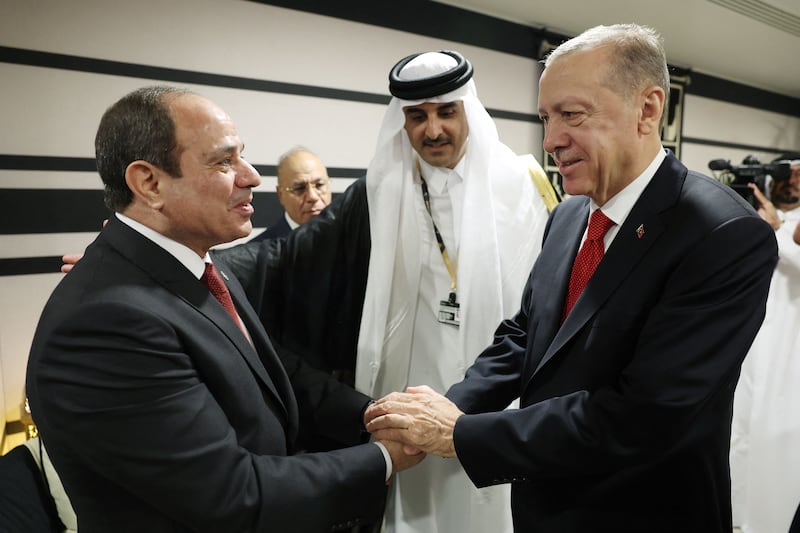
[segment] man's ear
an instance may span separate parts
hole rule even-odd
[[[641,134],[646,135],[650,134],[654,131],[660,136],[661,119],[664,111],[665,97],[665,91],[660,87],[655,85],[647,88],[641,94],[641,104],[639,126],[639,130]]]
[[[129,164],[126,170],[125,176],[126,182],[129,188],[133,193],[134,199],[138,199],[142,204],[156,210],[161,208],[163,201],[161,194],[162,180],[166,175],[165,173],[147,161],[138,160]]]

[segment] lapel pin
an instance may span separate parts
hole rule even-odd
[[[639,239],[641,239],[644,235],[645,232],[643,224],[639,224],[641,225],[636,229],[636,234]]]
[[[221,274],[223,278],[227,281],[229,281],[229,279],[225,272],[224,271],[220,271]]]

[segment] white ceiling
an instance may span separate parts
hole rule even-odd
[[[800,98],[800,36],[781,30],[738,13],[709,0],[439,0],[445,3],[526,25],[572,36],[593,25],[632,22],[652,26],[663,36],[669,63],[677,67],[684,68],[789,96]],[[785,11],[789,15],[780,17],[782,21],[795,22],[800,29],[800,0],[736,0],[732,2],[748,8],[752,6],[772,7]]]

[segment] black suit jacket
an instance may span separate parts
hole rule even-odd
[[[355,181],[316,217],[292,231],[286,239],[271,239],[246,243],[219,251],[244,287],[248,297],[273,341],[303,356],[311,365],[337,375],[346,383],[353,384],[357,344],[368,271],[371,243],[365,178]]]
[[[458,458],[477,486],[512,482],[512,507],[516,532],[731,532],[730,482],[728,461],[732,400],[741,364],[763,318],[770,279],[778,254],[773,231],[735,192],[717,182],[689,171],[669,154],[633,208],[570,315],[560,324],[570,272],[587,220],[587,198],[577,196],[561,204],[550,217],[541,253],[525,289],[519,314],[499,325],[493,345],[481,354],[462,382],[449,389],[448,395],[466,414],[456,424],[454,438]],[[520,410],[499,411],[519,396]]]
[[[103,532],[253,531],[308,532],[338,530],[380,516],[386,462],[377,446],[368,444],[323,454],[290,456],[300,411],[318,408],[329,414],[331,433],[351,442],[358,440],[361,413],[367,398],[315,371],[288,355],[280,361],[237,281],[230,275],[229,288],[242,320],[252,336],[252,346],[215,299],[187,269],[163,249],[113,217],[73,271],[56,288],[41,317],[30,354],[27,385],[33,416],[74,506],[82,533]],[[228,271],[220,260],[218,269]]]
[[[286,237],[292,230],[287,221],[283,213],[272,225],[268,226],[266,230],[249,241],[250,242],[257,242],[268,239],[281,238]]]

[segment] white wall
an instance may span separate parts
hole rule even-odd
[[[777,147],[800,150],[800,117],[792,117],[771,112],[689,94],[685,97],[683,134],[683,138],[712,140],[722,143],[755,147]],[[714,159],[729,159],[734,166],[740,164],[745,156],[753,155],[759,159],[761,163],[769,163],[776,157],[776,153],[744,147],[717,146],[683,141],[681,159],[689,168],[709,175],[708,162]]]

